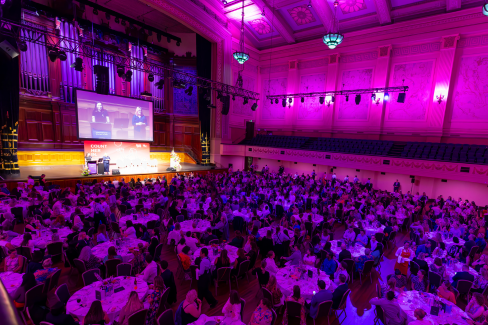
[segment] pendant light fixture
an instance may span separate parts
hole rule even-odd
[[[488,16],[488,3],[484,2],[486,3],[483,5],[482,13],[486,16]]]
[[[339,31],[339,23],[337,17],[337,13],[338,1],[336,0],[334,3],[334,13],[333,18],[331,22],[330,27],[327,34],[323,36],[323,41],[329,48],[330,49],[335,49],[338,45],[342,43],[344,37]]]
[[[249,58],[249,54],[244,52],[244,0],[242,2],[242,14],[241,29],[239,47],[239,51],[237,51],[233,53],[233,57],[236,59],[239,64],[244,64]]]

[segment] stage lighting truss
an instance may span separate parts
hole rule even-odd
[[[118,67],[122,67],[126,70],[135,70],[144,72],[162,78],[168,78],[179,84],[191,85],[213,90],[219,91],[224,95],[230,95],[234,97],[248,98],[248,100],[259,100],[260,96],[258,93],[212,80],[199,77],[190,74],[173,68],[172,66],[168,66],[121,55],[116,53],[110,53],[113,55],[107,56],[105,62],[110,63]],[[13,38],[17,40],[38,44],[54,49],[58,52],[72,53],[79,57],[83,57],[99,59],[103,50],[89,43],[83,43],[74,39],[59,35],[31,26],[20,24],[3,18],[0,22],[0,35]]]
[[[279,100],[287,101],[285,99],[298,98],[324,98],[329,96],[333,99],[332,102],[334,102],[336,96],[345,96],[347,102],[349,95],[355,96],[355,99],[362,94],[367,94],[371,95],[372,93],[377,94],[385,94],[385,99],[385,100],[389,100],[386,97],[390,93],[401,92],[405,92],[409,90],[409,86],[400,86],[396,87],[375,88],[365,89],[356,89],[335,91],[319,92],[306,93],[288,94],[267,95],[266,99],[271,101],[274,99],[277,104]]]

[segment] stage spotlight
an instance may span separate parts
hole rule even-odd
[[[384,98],[383,99],[387,101],[389,100],[389,95],[387,92],[384,94]]]
[[[253,111],[257,111],[256,110],[258,106],[257,101],[251,106],[251,110]]]
[[[204,98],[206,101],[210,101],[211,99],[211,91],[210,89],[208,90],[207,91],[204,96]]]
[[[171,38],[169,37],[167,37],[167,43],[171,43]]]
[[[323,97],[319,97],[319,102],[320,104],[324,104],[324,102],[325,98]]]
[[[67,56],[65,52],[64,51],[60,51],[58,54],[58,56],[61,61],[65,61],[67,60]]]
[[[331,102],[334,103],[335,101],[335,96],[331,96]]]
[[[270,99],[271,106],[273,103],[273,99]]]
[[[232,98],[233,101],[235,101],[235,95],[233,95]]]
[[[121,25],[124,26],[126,26],[126,24],[125,20],[122,19],[121,21]]]
[[[27,50],[27,46],[26,42],[19,39],[17,42],[18,49],[23,52],[26,52]]]
[[[159,90],[163,89],[164,83],[164,79],[160,79],[157,83],[154,84],[157,86],[157,89],[161,89]]]
[[[276,97],[275,102],[276,105],[277,103],[278,105],[279,101]]]
[[[111,17],[109,13],[105,13],[105,16],[107,20],[110,20]]]
[[[359,105],[361,100],[361,95],[359,94],[358,93],[355,97],[355,101],[356,105]]]
[[[124,78],[124,67],[122,66],[117,66],[117,72],[118,76],[122,78],[123,76]]]
[[[154,75],[153,74],[149,74],[148,76],[148,80],[149,82],[153,82],[154,80]]]
[[[120,21],[118,17],[117,18],[116,16],[114,20],[116,24],[117,22],[117,25]]]
[[[75,68],[76,71],[82,71],[83,69],[83,59],[78,57],[74,60],[76,61],[70,65],[71,68]]]
[[[55,62],[58,56],[58,53],[57,49],[50,49],[48,53],[49,59],[52,61],[50,62]]]
[[[125,73],[125,81],[130,82],[131,82],[132,78],[132,72],[133,71],[129,70]]]
[[[301,97],[301,103],[304,103],[305,99],[304,97]]]
[[[192,94],[193,88],[194,87],[190,86],[185,90],[185,93],[189,96],[193,95]]]
[[[176,44],[179,48],[180,45],[180,42],[178,41],[177,40]]]
[[[221,99],[222,97],[222,93],[219,91],[217,91],[217,99]]]
[[[282,106],[285,107],[286,107],[286,98],[283,98],[282,101]]]
[[[345,95],[346,102],[348,102],[349,98],[349,95]]]
[[[249,104],[248,103],[248,98],[246,97],[244,97],[243,101],[243,105]]]
[[[98,15],[98,11],[95,7],[93,10],[93,14],[96,15]]]
[[[376,99],[376,95],[373,93],[371,96],[372,101],[375,101]]]

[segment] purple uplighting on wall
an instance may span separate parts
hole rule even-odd
[[[36,95],[41,95],[46,96],[50,92],[49,81],[47,55],[46,47],[37,43],[27,42],[27,51],[20,56],[21,60],[21,88],[23,88],[29,93]],[[40,37],[44,41],[45,37],[34,32],[22,30],[22,36],[27,37]],[[38,28],[43,29],[44,27],[40,25],[29,23],[29,25]]]
[[[62,75],[61,90],[61,95],[66,102],[74,102],[73,96],[74,94],[74,89],[79,88],[83,89],[85,88],[82,82],[82,72],[70,67],[71,64],[74,63],[77,56],[75,54],[66,52],[67,60],[65,61],[61,61],[61,71]],[[78,35],[76,29],[73,25],[68,22],[61,22],[60,35],[74,40],[78,41]]]
[[[131,97],[140,98],[140,94],[144,91],[144,72],[132,68],[132,80],[130,84],[131,89],[130,94]],[[131,57],[135,58],[143,62],[144,55],[144,51],[142,47],[137,45],[132,45],[131,53]]]

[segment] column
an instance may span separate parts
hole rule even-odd
[[[383,88],[388,86],[389,80],[389,75],[391,60],[391,53],[392,45],[384,46],[378,48],[378,56],[375,71],[373,83],[373,88]],[[377,138],[380,138],[383,126],[386,106],[385,102],[383,100],[383,94],[376,94],[376,101],[371,103],[370,119],[371,123],[371,127],[373,130],[377,130]],[[368,99],[368,95],[366,98]]]
[[[327,71],[326,91],[335,91],[337,88],[337,81],[339,69],[339,62],[340,54],[333,54],[329,56],[329,63]],[[334,103],[331,102],[330,106],[324,105],[324,123],[323,132],[329,133],[321,135],[326,137],[332,135],[332,130],[334,121],[335,107],[335,103],[337,103],[339,99],[337,96]]]

